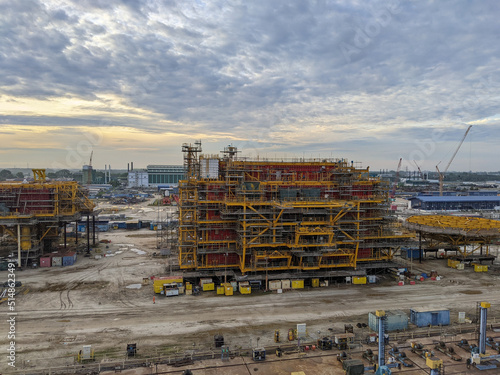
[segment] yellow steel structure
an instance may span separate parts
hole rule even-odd
[[[354,268],[362,262],[386,261],[391,259],[401,243],[410,237],[399,232],[396,221],[388,219],[388,184],[377,178],[370,178],[368,169],[358,168],[342,159],[285,161],[236,160],[237,149],[225,150],[226,156],[217,160],[217,171],[204,171],[203,176],[195,173],[201,169],[190,164],[199,163],[191,148],[184,144],[186,170],[190,171],[188,179],[180,182],[179,249],[179,264],[182,269],[197,269],[238,268],[241,272],[283,270],[315,270],[347,267]],[[200,143],[196,149],[201,149]]]
[[[489,256],[489,246],[493,239],[500,238],[500,221],[474,217],[443,215],[423,215],[421,216],[413,216],[407,219],[406,223],[406,227],[419,233],[427,242],[428,247],[436,248],[452,245],[458,250],[464,259],[479,251],[485,256]]]
[[[30,182],[0,182],[0,229],[12,237],[13,241],[18,243],[19,251],[30,251],[38,249],[44,239],[57,238],[59,234],[59,228],[63,223],[79,219],[82,214],[88,214],[92,212],[95,206],[88,198],[84,190],[74,181],[46,181],[45,169],[33,169],[34,181]]]

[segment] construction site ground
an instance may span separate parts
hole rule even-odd
[[[134,231],[114,230],[99,234],[99,240],[111,240],[109,244],[100,244],[99,248],[104,256],[100,259],[79,256],[73,267],[30,269],[16,271],[16,280],[23,282],[23,292],[16,295],[16,369],[9,368],[6,354],[0,357],[0,373],[40,373],[44,369],[66,368],[68,374],[78,370],[81,365],[75,363],[75,355],[86,345],[92,345],[101,366],[127,364],[125,352],[128,343],[137,343],[138,358],[146,363],[154,363],[151,358],[172,358],[213,352],[214,359],[195,361],[192,365],[177,368],[167,364],[123,370],[122,374],[181,373],[186,368],[192,369],[194,374],[288,374],[301,370],[306,374],[342,374],[341,364],[335,359],[339,350],[292,353],[278,359],[271,350],[265,362],[254,363],[249,356],[238,356],[223,362],[219,351],[214,349],[214,334],[221,334],[232,351],[246,354],[252,347],[274,347],[274,330],[279,329],[284,340],[289,329],[300,323],[307,323],[307,337],[304,342],[314,343],[319,338],[343,332],[344,324],[368,323],[368,313],[377,310],[402,310],[408,313],[410,308],[451,309],[452,326],[431,329],[441,335],[413,339],[426,344],[434,344],[439,341],[456,342],[463,338],[474,340],[474,334],[460,332],[471,330],[472,324],[457,324],[458,312],[463,310],[468,317],[475,318],[477,301],[490,301],[489,322],[494,325],[500,318],[499,274],[493,271],[476,274],[471,266],[461,270],[448,268],[445,259],[426,260],[422,263],[404,264],[415,273],[436,270],[441,277],[439,281],[426,280],[412,285],[399,286],[396,280],[386,277],[376,284],[360,285],[333,284],[328,287],[288,291],[282,294],[260,292],[249,295],[220,296],[207,291],[198,296],[180,296],[168,298],[154,295],[152,285],[141,285],[145,277],[166,275],[170,267],[169,259],[157,256],[157,233],[148,229]],[[423,374],[429,371],[423,359],[410,352],[411,335],[429,336],[429,328],[391,334],[391,341],[401,346],[416,366],[394,371],[409,374]],[[132,218],[142,217],[151,221],[176,209],[149,207],[146,203],[130,207],[117,207],[116,210]],[[456,348],[463,360],[458,363],[439,353],[446,365],[446,374],[463,374],[480,371],[465,369],[467,354],[463,349]],[[361,344],[370,332],[368,328],[355,328],[357,344]],[[7,348],[10,340],[3,333],[0,337],[0,347]],[[352,353],[353,358],[361,358],[364,347],[358,346]],[[0,310],[7,316],[7,303],[2,303]],[[8,326],[3,318],[3,332],[8,333]],[[491,337],[500,337],[500,333],[489,331]],[[113,208],[104,204],[99,207],[108,210]],[[481,371],[487,375],[498,370]],[[492,251],[497,256],[498,248],[493,246]]]

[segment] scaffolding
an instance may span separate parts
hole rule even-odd
[[[206,173],[192,175],[186,180],[180,182],[179,249],[179,264],[182,269],[201,270],[224,268],[239,269],[242,273],[287,270],[300,270],[307,271],[347,268],[355,269],[362,263],[390,261],[396,250],[411,236],[402,234],[388,208],[388,186],[386,182],[369,176],[369,170],[357,167],[343,159],[302,159],[287,161],[238,159],[236,147],[230,146],[223,151],[223,158],[201,155],[198,160],[189,154],[184,158],[193,164],[211,165],[210,170]],[[187,170],[200,171],[199,167],[187,165]]]
[[[33,169],[34,181],[30,182],[0,182],[0,229],[2,233],[8,235],[11,241],[17,245],[18,255],[18,264],[21,265],[21,259],[32,260],[43,254],[44,250],[50,248],[51,241],[59,238],[60,228],[65,227],[68,222],[76,222],[85,214],[89,215],[93,212],[94,204],[88,199],[84,190],[74,181],[46,181],[45,169]],[[9,245],[3,245],[6,249]]]

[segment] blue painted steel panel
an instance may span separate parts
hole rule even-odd
[[[387,321],[386,319],[387,325],[387,332],[406,330],[408,327],[408,315],[404,312],[400,310],[392,310],[386,311]],[[377,325],[377,318],[375,313],[369,313],[369,326],[371,330],[376,331],[378,330]]]

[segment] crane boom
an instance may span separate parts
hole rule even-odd
[[[443,194],[443,185],[444,175],[447,171],[455,157],[463,143],[469,132],[472,127],[470,124],[466,131],[459,144],[452,156],[445,169],[441,172],[438,167],[439,163],[436,166],[439,176],[439,186],[440,196],[444,195]]]

